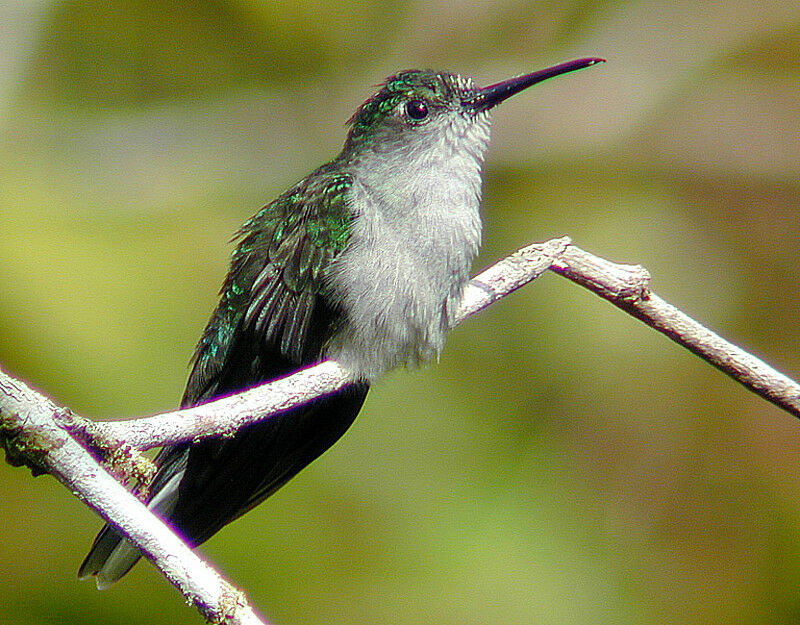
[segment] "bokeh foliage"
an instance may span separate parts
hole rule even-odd
[[[235,228],[265,202],[340,148],[344,121],[381,78],[404,67],[433,66],[471,74],[484,84],[577,56],[604,55],[610,63],[539,86],[497,110],[485,191],[485,244],[479,267],[531,240],[569,233],[580,246],[609,258],[648,266],[659,294],[792,375],[800,374],[798,246],[800,225],[800,9],[795,1],[660,2],[428,2],[146,1],[36,1],[0,7],[0,363],[81,413],[100,419],[166,410],[178,403],[194,343],[215,303]],[[777,623],[800,619],[800,424],[591,295],[550,275],[454,331],[440,363],[420,371],[392,373],[375,385],[365,410],[343,440],[265,504],[216,536],[202,549],[276,624],[330,623]],[[198,616],[145,564],[103,595],[73,577],[99,521],[52,480],[0,466],[0,623],[198,623]]]

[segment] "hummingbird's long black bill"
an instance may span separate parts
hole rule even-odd
[[[475,96],[461,104],[464,109],[474,113],[482,112],[490,109],[509,97],[533,85],[549,78],[591,66],[605,61],[605,59],[592,57],[570,61],[528,74],[513,78],[479,89]]]

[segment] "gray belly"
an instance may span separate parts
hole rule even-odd
[[[401,171],[391,162],[379,158],[360,170],[348,195],[348,201],[354,217],[348,246],[332,265],[328,280],[334,300],[344,312],[342,324],[325,352],[367,380],[398,365],[412,365],[436,357],[441,350],[480,243],[480,161],[468,153],[437,161],[426,160]]]
[[[471,222],[463,229],[453,228],[452,221],[445,232],[436,234],[422,224],[411,243],[407,229],[402,237],[392,236],[395,231],[373,219],[370,224],[361,224],[361,232],[355,232],[348,248],[335,263],[330,280],[336,299],[344,311],[343,323],[326,350],[326,355],[335,359],[367,380],[398,365],[413,365],[435,358],[442,349],[446,332],[450,327],[477,250],[480,226]],[[380,233],[365,230],[378,229]]]

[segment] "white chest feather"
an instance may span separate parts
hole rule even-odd
[[[332,289],[345,314],[342,326],[326,353],[366,379],[401,364],[414,364],[437,356],[443,346],[445,333],[450,327],[481,238],[480,203],[482,153],[488,138],[488,124],[475,128],[476,137],[469,137],[476,150],[453,150],[451,146],[413,146],[404,154],[386,158],[386,154],[376,155],[373,162],[361,162],[348,200],[356,215],[349,245],[337,260],[330,276]]]

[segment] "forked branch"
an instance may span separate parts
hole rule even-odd
[[[37,473],[51,473],[136,545],[208,619],[233,625],[263,623],[246,601],[244,594],[233,588],[102,467],[87,450],[101,451],[104,457],[116,456],[115,467],[129,477],[146,475],[146,463],[138,451],[211,436],[229,435],[243,427],[340,389],[353,381],[349,372],[333,361],[325,361],[279,380],[196,407],[127,421],[97,422],[78,417],[0,370],[0,440],[11,463],[28,465]],[[611,263],[577,248],[566,237],[523,248],[478,275],[466,288],[456,324],[550,270],[578,283],[692,351],[757,394],[800,418],[800,385],[688,317],[650,291],[648,273],[641,267]]]

